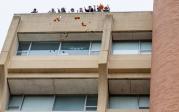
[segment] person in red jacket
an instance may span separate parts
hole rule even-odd
[[[97,8],[98,12],[102,12],[104,9],[104,5],[100,4]]]
[[[110,8],[108,4],[107,6],[105,6],[103,11],[106,12],[110,12]]]

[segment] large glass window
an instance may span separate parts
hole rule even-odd
[[[122,42],[114,42],[113,47],[113,54],[137,54],[138,53],[139,45],[138,47],[138,42],[133,41],[135,42],[130,41],[132,42],[128,41],[130,42],[124,41]]]
[[[8,110],[20,110],[21,108],[22,103],[23,99],[23,96],[12,96],[14,97],[10,97],[8,108]]]
[[[152,45],[151,41],[114,41],[113,44],[112,48],[113,54],[150,54],[151,52],[151,45]]]
[[[149,107],[149,97],[145,96],[111,96],[109,99],[109,108],[116,109],[148,109]]]
[[[28,55],[35,56],[43,56],[60,55],[95,55],[99,54],[100,50],[100,46],[101,46],[100,42],[81,41],[76,41],[78,42],[73,41],[71,42],[19,42],[19,46],[18,48],[17,55],[26,56],[30,56]]]
[[[53,96],[26,96],[24,99],[22,107],[22,109],[20,110],[25,111],[50,111],[52,110],[53,102],[54,99]]]
[[[61,50],[60,54],[65,55],[88,55],[89,54],[90,42],[63,42],[61,46]]]
[[[149,41],[141,41],[140,44],[140,53],[143,54],[150,54],[152,50],[152,43]]]
[[[140,98],[139,96],[139,108],[142,109],[148,109],[149,107],[149,97],[145,96],[141,96]]]
[[[59,43],[57,42],[33,42],[30,50],[30,54],[28,55],[57,55],[59,47]]]
[[[99,42],[92,42],[91,45],[90,51],[90,55],[98,55],[100,51],[101,47],[101,43]]]
[[[85,100],[85,96],[58,96],[56,99],[54,107],[55,112],[56,111],[82,111],[84,110]]]
[[[73,95],[67,96],[57,96],[53,95],[55,96],[11,96],[9,102],[7,110],[26,111],[96,111],[97,109],[97,97],[96,95],[92,96],[81,95],[79,96],[71,96]]]
[[[86,103],[86,111],[96,111],[97,109],[97,96],[88,96],[86,100],[87,100]]]

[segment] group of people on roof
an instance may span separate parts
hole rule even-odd
[[[75,13],[76,11],[76,13],[91,12],[110,12],[110,8],[109,5],[105,6],[101,4],[98,6],[94,5],[92,8],[92,6],[88,6],[88,8],[84,7],[85,8],[79,8],[79,10],[75,10],[74,8],[71,8],[70,11],[67,12],[71,13]],[[53,7],[48,13],[67,13],[66,9],[63,7],[60,9],[58,8],[56,11]],[[38,13],[38,11],[35,7],[31,13]]]

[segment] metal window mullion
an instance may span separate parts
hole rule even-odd
[[[50,111],[53,111],[56,99],[56,95],[54,95],[53,103],[52,106],[52,110]]]
[[[140,109],[140,103],[139,99],[140,101],[140,97],[139,95],[137,101],[138,99],[138,109]]]
[[[18,48],[19,50],[19,40],[18,43],[16,50],[17,51],[16,54],[17,55],[19,51]],[[21,52],[22,54],[22,51]]]
[[[22,108],[24,102],[25,96],[23,94],[22,99],[22,101],[19,109],[21,112]]]
[[[58,54],[56,55],[60,55],[61,48],[62,42],[60,42],[59,45]]]
[[[139,48],[138,49],[140,55],[141,53],[141,40],[139,40]]]
[[[32,44],[32,40],[30,43],[30,44],[27,54],[27,56],[29,56]]]
[[[84,106],[84,110],[82,111],[86,112],[86,108],[87,100],[87,94],[85,97]]]
[[[89,51],[89,55],[91,55],[91,51],[92,45],[92,41],[90,41]]]

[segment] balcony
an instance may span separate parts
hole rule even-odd
[[[11,73],[67,73],[65,72],[72,73],[93,73],[97,72],[98,66],[98,56],[37,56],[13,56],[8,67],[8,72]]]
[[[151,65],[151,55],[149,54],[133,54],[129,55],[111,55],[109,58],[109,73],[150,73]]]

